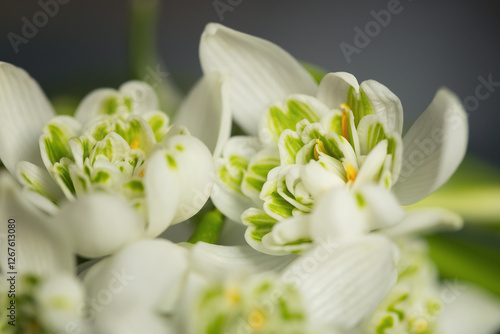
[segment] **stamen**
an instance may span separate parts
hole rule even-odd
[[[229,287],[225,292],[225,298],[229,305],[234,305],[240,300],[240,296],[239,289],[235,287]]]
[[[266,318],[264,314],[259,310],[255,309],[249,314],[248,321],[250,326],[256,331],[260,331],[264,327],[266,322]]]
[[[347,112],[345,109],[344,112],[342,114],[342,136],[347,139],[348,139],[349,134],[348,133],[348,123]]]
[[[317,161],[319,158],[320,154],[319,154],[320,152],[326,154],[328,154],[324,146],[324,145],[321,140],[317,139],[316,145],[314,147],[314,155]]]
[[[134,139],[130,145],[130,148],[133,149],[138,149],[139,147],[139,141],[138,139]]]
[[[357,172],[355,168],[351,165],[347,163],[346,164],[346,168],[347,180],[353,182],[355,181],[357,176]]]

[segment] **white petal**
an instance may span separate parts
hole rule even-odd
[[[484,290],[471,284],[463,282],[455,286],[444,283],[441,295],[446,304],[443,313],[438,316],[438,329],[444,334],[496,334],[500,329],[500,302],[499,298]],[[452,284],[457,282],[448,282]]]
[[[36,300],[39,306],[39,318],[47,328],[50,328],[57,332],[63,332],[72,326],[79,328],[84,327],[83,320],[82,308],[85,304],[85,292],[79,280],[72,275],[67,274],[59,275],[54,275],[43,281],[41,286],[36,290]]]
[[[344,72],[338,72],[334,73],[329,73],[324,76],[319,86],[317,98],[324,103],[329,107],[333,109],[338,109],[342,103],[347,103],[348,91],[352,87],[357,94],[359,89],[359,85],[356,78],[352,74]]]
[[[67,226],[70,232],[72,241],[77,253],[85,257],[93,258],[108,255],[114,253],[126,245],[142,237],[144,230],[145,224],[136,211],[124,200],[118,197],[109,195],[102,193],[96,193],[88,196],[81,197],[74,201],[68,202],[62,205],[60,210],[56,217],[59,224]]]
[[[368,217],[369,225],[370,230],[389,227],[401,223],[405,216],[405,212],[398,202],[396,197],[386,188],[376,185],[367,185],[362,187],[356,195],[358,200],[361,200],[366,208],[366,213]]]
[[[354,239],[369,232],[369,222],[352,192],[345,187],[337,187],[329,192],[319,199],[314,208],[311,219],[311,234],[315,243],[320,243],[329,240],[343,241]]]
[[[345,185],[344,179],[335,173],[326,169],[317,161],[312,160],[301,169],[301,178],[304,185],[313,197],[319,197],[330,190]]]
[[[200,210],[206,203],[212,192],[215,176],[213,157],[207,147],[199,140],[191,136],[180,135],[169,138],[166,147],[168,154],[170,154],[177,167],[170,168],[169,170],[180,183],[180,194],[178,206],[172,224],[181,222],[190,218]]]
[[[39,86],[37,82],[22,69],[7,63],[0,62],[0,158],[7,169],[14,175],[16,166],[19,161],[28,161],[43,167],[41,159],[38,143],[44,124],[54,116],[54,112],[52,107],[44,93]]]
[[[53,180],[47,171],[47,170],[31,163],[26,161],[22,161],[17,166],[16,173],[18,179],[24,187],[25,193],[30,193],[30,198],[35,205],[40,204],[38,207],[46,212],[51,213],[55,212],[54,208],[59,200],[64,196],[61,190]]]
[[[387,154],[388,140],[383,140],[375,146],[367,156],[361,167],[354,183],[357,188],[361,185],[369,183],[376,182],[376,179],[380,173],[386,159]]]
[[[373,113],[379,116],[387,126],[390,131],[402,134],[403,124],[403,110],[401,102],[399,98],[385,86],[374,80],[368,80],[361,83],[360,88],[366,95],[369,101],[373,111]]]
[[[221,185],[217,182],[214,187],[211,197],[213,203],[222,214],[230,219],[235,222],[241,223],[241,216],[244,211],[249,208],[255,205],[251,199],[233,191],[227,187]]]
[[[264,246],[272,251],[284,251],[284,253],[290,253],[302,251],[311,248],[311,244],[305,240],[311,240],[310,221],[310,215],[304,215],[302,216],[294,217],[283,220],[275,224],[271,232],[265,235],[262,239],[262,243]],[[300,244],[296,242],[300,240]]]
[[[411,204],[425,197],[437,189],[447,181],[462,161],[466,151],[468,135],[468,122],[466,113],[458,97],[446,88],[442,88],[437,93],[432,102],[426,110],[413,125],[403,139],[404,148],[403,155],[403,166],[398,181],[393,189],[403,205]]]
[[[74,117],[83,125],[89,124],[94,118],[98,116],[103,102],[107,99],[114,96],[118,96],[118,91],[114,89],[108,88],[101,88],[93,91],[86,95],[82,100],[78,106]]]
[[[118,91],[125,96],[131,97],[133,102],[132,108],[135,113],[143,113],[154,110],[158,110],[159,106],[158,98],[154,90],[150,85],[146,83],[141,81],[133,80],[134,81],[129,81],[121,85]]]
[[[19,184],[5,171],[1,171],[0,176],[0,220],[2,228],[0,232],[0,255],[3,272],[16,271],[20,273],[32,273],[44,275],[59,271],[66,272],[72,272],[75,268],[73,249],[65,227],[56,225],[51,219],[35,207],[22,196]],[[15,240],[16,256],[19,260],[14,269],[5,267],[8,263],[7,258],[8,242],[13,240],[8,238],[9,219],[15,219]]]
[[[174,309],[178,299],[188,266],[188,250],[164,240],[152,240],[134,243],[113,256],[98,263],[85,272],[83,280],[87,290],[88,297],[95,302],[90,307],[90,320],[95,329],[96,333],[116,334],[131,333],[168,333],[169,321],[166,315]]]
[[[290,94],[298,93],[310,95],[315,95],[317,86],[311,75],[288,53],[276,45],[263,39],[241,33],[218,24],[210,23],[206,27],[200,41],[200,58],[202,68],[205,74],[216,71],[231,73],[233,77],[233,83],[231,93],[231,102],[233,114],[236,121],[247,133],[256,135],[260,118],[266,107],[271,103],[280,101]]]
[[[186,126],[190,131],[191,134],[204,142],[216,158],[220,155],[223,146],[230,136],[231,128],[230,89],[230,77],[216,72],[207,74],[197,82],[181,105],[175,117],[175,123]]]
[[[433,233],[439,231],[457,230],[461,228],[463,224],[462,218],[454,212],[439,208],[427,208],[418,210],[410,211],[399,224],[396,225],[383,230],[384,234],[391,237],[398,237],[410,234],[423,233]]]
[[[249,274],[254,274],[269,271],[280,271],[296,258],[296,255],[278,256],[280,257],[264,254],[257,251],[247,245],[241,246],[224,246],[208,244],[203,242],[199,242],[191,248],[192,264],[192,268],[207,278],[213,280],[222,280],[233,275]]]
[[[173,172],[174,166],[170,165],[167,160],[167,150],[158,150],[147,160],[144,175],[144,185],[147,203],[146,207],[148,214],[148,223],[146,231],[146,236],[154,238],[162,233],[167,227],[171,225],[174,216],[180,201],[181,187],[180,179],[177,177],[177,173]]]
[[[397,247],[387,238],[372,235],[363,237],[352,242],[344,244],[325,242],[315,247],[292,263],[283,273],[282,279],[286,282],[296,285],[302,295],[305,306],[308,311],[310,322],[316,326],[325,328],[337,326],[345,328],[352,328],[364,317],[372,312],[385,297],[394,286],[397,278],[397,271],[395,263],[398,255]]]

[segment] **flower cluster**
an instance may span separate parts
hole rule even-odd
[[[57,116],[38,84],[25,71],[7,63],[0,63],[0,157],[7,171],[0,172],[0,220],[5,223],[13,216],[19,222],[15,242],[2,237],[0,250],[2,275],[0,303],[3,310],[15,304],[17,315],[0,319],[1,333],[208,333],[366,333],[453,334],[440,320],[445,306],[439,295],[440,283],[424,244],[414,234],[461,227],[462,219],[453,212],[437,208],[412,211],[402,206],[422,200],[446,182],[463,159],[467,144],[468,121],[458,97],[443,87],[413,126],[403,136],[403,109],[400,100],[385,86],[371,79],[359,84],[354,76],[344,72],[328,73],[318,83],[290,54],[270,42],[210,23],[201,37],[200,58],[204,74],[184,99],[173,117],[162,111],[153,88],[140,81],[129,81],[116,90],[103,87],[86,95],[72,116]],[[230,138],[232,120],[244,133]],[[196,229],[188,242],[173,243],[191,230]],[[16,289],[13,293],[7,275],[15,271]],[[7,269],[6,263],[17,253],[20,260]],[[16,244],[15,252],[6,246]]]

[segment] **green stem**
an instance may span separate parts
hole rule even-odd
[[[193,234],[187,242],[194,244],[200,241],[212,244],[216,243],[224,223],[224,216],[216,209],[208,212],[204,215]]]

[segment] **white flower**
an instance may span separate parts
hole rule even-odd
[[[373,218],[388,227],[402,220],[402,211],[397,203],[407,205],[424,198],[448,180],[460,163],[466,151],[468,125],[465,112],[458,98],[446,88],[440,89],[427,109],[403,137],[403,112],[400,100],[388,88],[371,79],[359,84],[351,74],[340,72],[327,74],[318,86],[307,72],[293,57],[277,46],[267,41],[232,30],[218,24],[209,24],[203,33],[200,45],[201,64],[205,74],[220,71],[232,73],[231,105],[235,121],[253,137],[236,137],[229,141],[216,165],[216,186],[211,198],[220,211],[232,219],[248,225],[246,239],[255,248],[273,254],[301,251],[307,248],[316,234],[310,227],[308,214],[313,211],[317,201],[329,191],[347,188],[354,194],[370,193],[365,207],[393,207],[397,210]],[[382,189],[364,188],[375,183],[380,188],[389,188],[396,195],[397,201]],[[358,226],[358,232],[368,232],[381,226],[365,226]],[[275,239],[266,241],[266,236],[275,233]],[[382,213],[382,209],[373,208],[378,212]],[[349,200],[346,205],[354,204]]]
[[[208,145],[191,136],[185,126],[171,125],[165,113],[158,111],[158,100],[151,87],[144,83],[135,81],[125,83],[118,89],[98,89],[84,98],[73,117],[55,116],[51,106],[38,84],[23,70],[6,63],[0,63],[0,157],[5,166],[23,184],[25,195],[36,205],[56,217],[61,224],[68,225],[78,254],[87,257],[96,257],[113,253],[124,245],[143,237],[156,237],[169,226],[190,218],[203,206],[210,195],[213,183],[213,165],[211,152],[217,154],[230,131],[230,116],[228,108],[228,79],[217,72],[203,77],[193,89],[180,108],[177,117],[179,123],[186,126]],[[202,123],[198,111],[206,118]]]
[[[326,241],[300,256],[292,255],[280,257],[263,254],[253,250],[248,246],[218,246],[200,243],[191,248],[191,273],[188,277],[183,303],[181,316],[184,332],[193,333],[200,333],[200,326],[206,328],[220,319],[221,328],[238,328],[242,326],[251,333],[266,333],[277,327],[289,326],[286,310],[294,311],[301,318],[293,323],[299,333],[303,330],[316,333],[321,330],[330,334],[333,328],[344,329],[352,328],[373,311],[395,284],[397,275],[396,266],[398,251],[393,242],[378,236],[369,236],[340,246],[336,242]],[[261,293],[252,289],[257,286],[268,286],[268,280],[273,280],[275,287]],[[252,312],[262,321],[252,323]],[[204,304],[209,296],[213,299],[208,307]],[[215,290],[220,292],[214,296],[209,292]],[[290,292],[283,293],[283,289]]]
[[[74,274],[76,270],[72,247],[64,228],[58,227],[53,220],[35,207],[22,196],[20,185],[4,170],[0,175],[0,217],[1,221],[0,258],[1,279],[0,288],[0,302],[3,316],[0,322],[1,333],[24,333],[28,334],[61,332],[69,329],[82,331],[86,328],[83,323],[84,307],[84,289]],[[11,318],[4,311],[12,305],[13,300],[15,307],[15,317]],[[14,227],[9,227],[9,222],[14,222]]]

